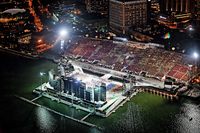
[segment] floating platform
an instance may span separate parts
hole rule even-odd
[[[34,89],[33,92],[34,93],[43,96],[52,100],[54,100],[64,104],[68,106],[74,107],[74,108],[82,110],[86,112],[95,114],[96,115],[103,117],[107,117],[113,113],[121,106],[130,98],[125,96],[121,95],[118,94],[115,98],[109,99],[104,105],[100,107],[96,106],[94,106],[94,104],[89,103],[85,101],[81,101],[77,98],[76,97],[72,97],[63,93],[59,92],[53,92],[49,93],[46,88],[46,84],[48,83],[45,83],[40,86]]]

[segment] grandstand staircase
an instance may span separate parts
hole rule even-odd
[[[125,101],[126,97],[121,97],[117,99],[116,100],[112,105],[111,103],[111,105],[106,111],[106,117],[107,117],[114,112],[116,111],[114,110],[116,110],[126,102],[122,102]]]

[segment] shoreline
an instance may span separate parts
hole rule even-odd
[[[0,47],[0,51],[5,52],[3,53],[8,53],[14,55],[22,57],[29,59],[36,59],[40,58],[39,55],[34,55],[36,56],[29,54],[23,53],[16,50],[11,49],[7,48]]]

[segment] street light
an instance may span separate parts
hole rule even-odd
[[[192,39],[193,36],[192,36],[194,29],[191,25],[190,25],[188,29],[189,31],[189,35]]]
[[[61,51],[63,48],[65,39],[64,41],[64,37],[66,37],[68,33],[66,29],[62,29],[59,33],[61,40],[60,38],[61,42],[60,44],[61,46]]]
[[[188,67],[189,65],[189,79],[191,79],[193,74],[192,73],[192,69],[193,65],[189,64]]]
[[[41,72],[40,71],[40,75],[41,87],[41,94],[42,92],[42,81],[43,83],[42,78],[46,73],[42,72]]]
[[[195,62],[196,72],[198,68],[197,60],[198,62],[199,54],[196,52],[193,53],[193,57],[195,60]]]
[[[42,39],[40,39],[36,42],[41,43],[42,41]]]
[[[194,30],[191,26],[189,29],[189,31],[193,31]]]

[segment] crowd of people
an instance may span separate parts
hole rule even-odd
[[[144,44],[124,43],[116,43],[110,40],[95,40],[87,38],[78,38],[73,40],[69,45],[68,49],[65,50],[65,55],[91,63],[101,66],[119,71],[122,71],[137,74],[139,75],[141,72],[145,72],[148,76],[157,78],[161,80],[164,76],[168,76],[177,80],[183,81],[187,81],[190,77],[189,73],[190,69],[189,65],[194,65],[194,59],[187,55],[183,55],[183,54],[170,51],[166,51],[165,49],[156,47],[148,47]]]

